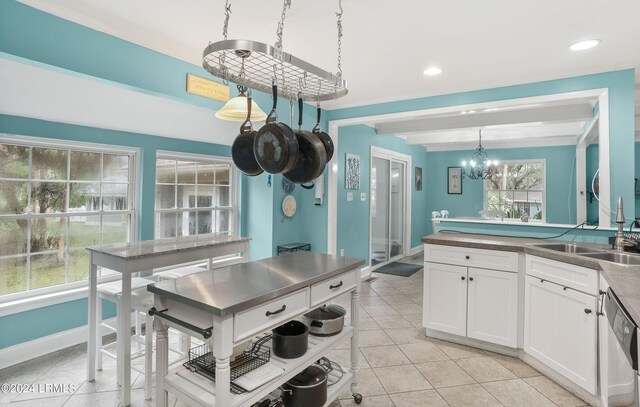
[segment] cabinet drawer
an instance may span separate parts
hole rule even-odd
[[[360,272],[359,270],[355,270],[343,274],[326,281],[315,284],[311,286],[311,305],[312,307],[322,303],[328,299],[346,291],[353,289],[357,284],[357,279]]]
[[[245,339],[255,334],[266,330],[270,327],[286,321],[290,319],[294,316],[309,309],[309,289],[307,288],[279,298],[272,301],[238,313],[234,314],[234,341]]]
[[[574,265],[535,256],[526,255],[526,274],[542,279],[550,281],[564,287],[567,287],[593,295],[598,295],[598,271]]]
[[[494,250],[489,250],[453,246],[424,244],[424,251],[425,261],[429,262],[459,265],[479,268],[499,270],[513,272],[518,272],[518,253]]]

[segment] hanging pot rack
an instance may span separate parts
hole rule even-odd
[[[231,81],[240,86],[270,93],[274,82],[278,84],[280,94],[290,99],[297,98],[299,94],[304,101],[317,102],[337,99],[348,94],[347,83],[342,77],[341,63],[342,9],[340,0],[340,12],[336,14],[338,21],[338,74],[334,74],[296,57],[282,50],[282,37],[286,11],[290,6],[292,0],[284,0],[284,5],[277,32],[277,40],[274,46],[257,41],[236,39],[227,39],[230,6],[228,0],[225,6],[225,19],[223,31],[223,40],[209,44],[203,51],[202,64],[205,70],[226,82]]]

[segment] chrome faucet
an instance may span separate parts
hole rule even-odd
[[[632,245],[632,242],[624,237],[624,227],[625,219],[623,209],[623,200],[621,196],[618,198],[616,218],[617,230],[614,246],[613,248],[617,251],[624,251],[624,247]]]

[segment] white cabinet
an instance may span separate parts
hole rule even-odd
[[[525,283],[524,350],[530,355],[594,395],[597,391],[597,298],[534,276],[527,275]]]
[[[426,328],[463,336],[466,336],[467,296],[467,267],[426,262],[424,270],[424,279],[423,324]]]
[[[454,265],[425,262],[424,287],[424,305],[423,324],[426,328],[489,342],[515,348],[517,344],[518,275],[515,273]]]
[[[467,337],[515,348],[517,344],[517,327],[518,305],[517,295],[518,291],[518,275],[514,273],[475,268],[468,268],[468,301],[467,324]]]

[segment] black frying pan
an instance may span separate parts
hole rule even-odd
[[[289,172],[294,166],[298,155],[298,142],[295,134],[291,128],[285,124],[277,122],[277,115],[276,111],[277,101],[277,87],[274,83],[273,88],[273,107],[266,120],[265,124],[258,132],[255,138],[253,146],[253,151],[258,164],[265,171],[272,174]]]
[[[320,106],[318,104],[317,111],[317,123],[313,129],[312,132],[318,136],[322,142],[325,148],[327,157],[327,162],[329,162],[333,156],[334,152],[334,145],[332,140],[328,134],[321,130],[320,124],[321,112]]]
[[[302,98],[298,97],[299,117],[299,130],[295,132],[298,140],[299,149],[298,158],[292,170],[283,175],[292,182],[300,184],[310,182],[314,180],[320,176],[324,170],[327,160],[326,150],[321,140],[316,134],[306,131],[301,130],[303,118],[303,103]]]
[[[239,135],[236,138],[232,146],[232,158],[235,165],[245,174],[251,176],[256,176],[262,173],[263,171],[256,160],[253,150],[253,145],[257,132],[253,130],[252,124],[250,120],[252,104],[252,99],[250,95],[247,96],[248,110],[247,118],[241,126]]]

